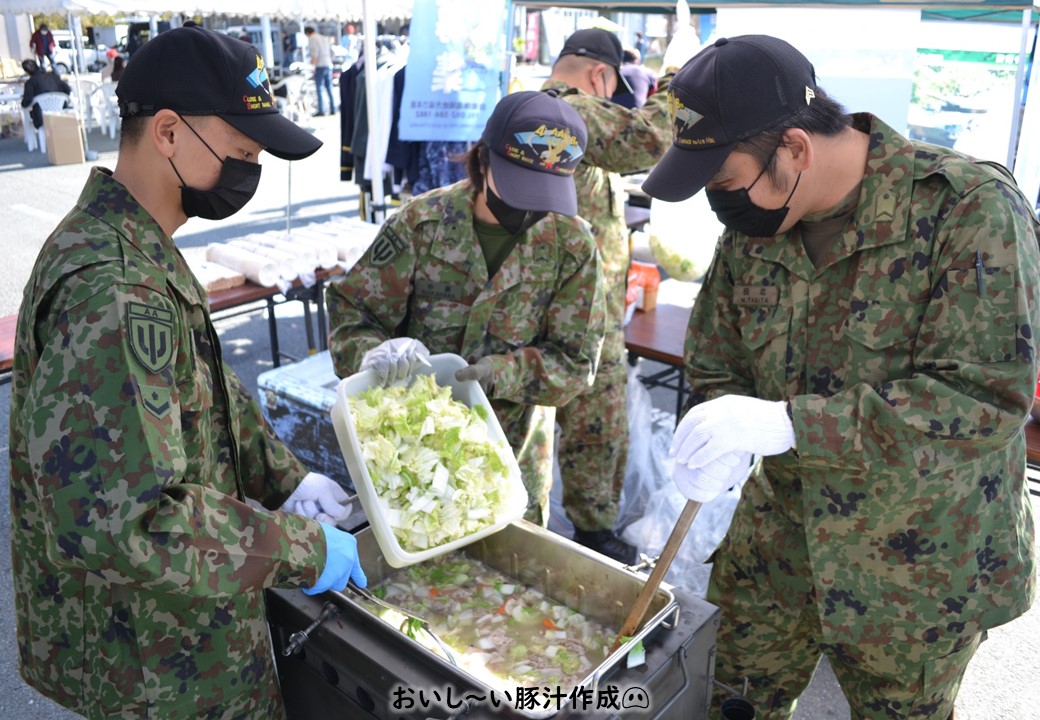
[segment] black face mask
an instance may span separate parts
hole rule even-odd
[[[492,191],[490,187],[485,184],[485,190],[486,202],[490,211],[506,231],[514,237],[523,233],[548,215],[547,211],[527,211],[514,208],[506,203]]]
[[[721,223],[727,227],[752,237],[774,237],[785,219],[789,210],[787,206],[797,187],[801,175],[800,171],[790,194],[782,207],[774,209],[766,209],[754,204],[750,197],[749,192],[765,172],[765,168],[749,187],[731,191],[715,190],[706,190],[706,197],[711,208]]]
[[[258,164],[231,158],[222,159],[189,124],[184,123],[221,163],[222,167],[216,184],[211,190],[201,190],[187,186],[170,159],[170,163],[181,182],[182,208],[187,217],[199,217],[211,220],[219,220],[229,217],[239,211],[254,195],[258,186],[262,167]]]

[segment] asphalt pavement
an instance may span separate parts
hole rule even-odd
[[[91,131],[87,143],[98,155],[97,162],[51,167],[43,154],[28,152],[20,139],[0,139],[0,195],[3,199],[0,227],[0,246],[6,271],[0,274],[0,316],[16,313],[37,252],[54,226],[73,205],[92,165],[114,167],[117,142]],[[262,177],[256,197],[242,212],[224,221],[190,220],[177,234],[177,244],[183,248],[199,247],[245,234],[285,227],[296,226],[342,215],[357,216],[357,185],[339,181],[339,117],[331,116],[308,121],[325,145],[312,159],[291,163],[264,156]],[[1040,610],[1035,606],[1026,616],[992,631],[970,667],[958,701],[958,720],[1027,720],[1040,717],[1040,683],[1035,682],[1040,663]],[[0,461],[0,718],[16,720],[68,720],[79,717],[55,705],[27,686],[17,674],[9,545],[8,464]],[[217,329],[229,363],[255,393],[257,375],[272,367],[265,315],[259,312],[218,322]],[[851,714],[830,668],[823,662],[800,704],[794,720],[846,720]],[[282,348],[290,352],[305,349],[300,303],[289,303],[276,309]],[[7,456],[10,385],[0,386],[0,455]],[[659,388],[651,393],[656,408],[674,410],[674,396]],[[1034,498],[1034,515],[1040,510],[1040,499]],[[661,367],[648,363],[647,374]]]

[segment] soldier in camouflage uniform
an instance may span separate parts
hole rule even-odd
[[[628,86],[620,74],[622,51],[620,42],[614,34],[596,28],[578,31],[569,37],[543,89],[553,89],[582,116],[591,138],[584,159],[575,176],[579,200],[579,215],[591,224],[602,259],[607,301],[607,322],[601,362],[593,387],[558,411],[557,420],[561,429],[558,456],[562,480],[563,506],[575,529],[575,540],[627,564],[636,561],[636,549],[613,535],[620,493],[624,483],[628,443],[626,354],[624,336],[625,295],[631,255],[628,229],[625,220],[625,194],[618,173],[631,173],[651,168],[666,150],[670,136],[670,117],[664,92],[653,95],[642,109],[628,109],[609,100],[619,85]],[[658,85],[665,90],[672,73],[666,73]]]
[[[747,482],[727,536],[715,553],[708,599],[722,608],[716,676],[733,688],[747,676],[759,718],[789,718],[820,657],[827,654],[855,718],[951,718],[960,679],[986,631],[1026,612],[1035,594],[1034,528],[1026,488],[1023,426],[1032,402],[1037,373],[1038,257],[1036,217],[1006,170],[936,146],[908,141],[871,114],[848,114],[816,85],[812,64],[788,44],[766,35],[721,39],[684,67],[671,84],[676,115],[674,145],[643,186],[650,195],[674,202],[707,187],[708,200],[726,228],[691,316],[684,353],[692,405],[674,435],[675,482],[690,499],[707,502],[742,478],[752,453],[765,456],[761,469]]]
[[[527,520],[547,524],[555,407],[567,402],[591,384],[603,337],[603,287],[598,255],[587,223],[573,216],[578,209],[573,176],[585,146],[586,130],[579,116],[565,103],[543,92],[523,92],[506,96],[496,107],[479,142],[466,158],[470,179],[414,197],[386,222],[372,246],[347,275],[331,284],[326,294],[332,331],[330,346],[337,374],[342,377],[369,367],[393,381],[380,359],[404,360],[407,367],[429,352],[459,354],[474,364],[457,372],[458,380],[480,380],[518,460],[529,497]]]
[[[44,244],[25,291],[18,322],[10,415],[11,545],[20,671],[27,682],[46,696],[89,718],[270,720],[284,717],[263,598],[264,587],[327,587],[351,574],[363,584],[352,536],[305,516],[273,511],[298,494],[311,477],[264,423],[258,407],[224,364],[205,295],[169,235],[192,215],[224,218],[243,205],[257,185],[256,156],[263,147],[286,159],[307,157],[321,145],[313,137],[262,106],[238,109],[249,77],[264,65],[253,47],[229,37],[190,26],[164,33],[144,46],[123,75],[118,92],[124,116],[120,155],[115,172],[94,168],[78,202]],[[228,113],[185,121],[181,112]]]

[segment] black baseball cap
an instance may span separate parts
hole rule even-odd
[[[787,42],[771,36],[747,35],[720,39],[697,54],[682,67],[669,84],[668,91],[673,117],[673,144],[649,174],[641,188],[651,197],[673,202],[689,198],[701,190],[719,170],[737,143],[778,125],[809,104],[815,96],[815,71],[807,58]]]
[[[321,141],[280,114],[276,106],[263,58],[254,46],[237,38],[207,30],[191,24],[161,33],[141,46],[126,65],[116,89],[121,117],[150,116],[162,109],[171,109],[182,115],[217,116],[262,146],[274,156],[289,160],[298,160],[311,155],[321,147]]]
[[[573,175],[583,156],[587,140],[586,126],[578,113],[567,103],[549,92],[525,91],[506,95],[495,107],[480,139],[488,146],[490,166],[498,195],[509,205],[520,210],[553,212],[572,216],[577,214],[577,197]]]
[[[621,42],[615,34],[599,28],[590,28],[577,31],[567,38],[559,56],[574,55],[592,58],[612,66],[615,70],[618,78],[618,91],[625,91],[632,92],[632,88],[620,70],[623,60],[623,52]]]

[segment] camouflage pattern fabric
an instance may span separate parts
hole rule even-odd
[[[731,687],[741,688],[745,677],[749,680],[747,697],[761,720],[786,720],[794,715],[797,699],[809,684],[823,651],[826,655],[856,718],[933,718],[946,720],[952,710],[962,677],[982,637],[977,633],[931,643],[890,641],[856,644],[821,642],[821,623],[814,593],[803,526],[787,517],[764,483],[748,483],[723,548],[714,557],[713,576],[707,599],[724,610],[717,640],[718,653],[715,670],[717,679]],[[715,718],[728,694],[717,690],[713,695]],[[732,622],[728,619],[754,618],[747,622]]]
[[[365,352],[393,336],[419,339],[433,353],[457,353],[471,363],[488,356],[494,364],[494,384],[490,401],[520,464],[529,495],[528,520],[545,525],[548,521],[548,493],[552,480],[553,408],[571,400],[591,384],[603,338],[603,287],[597,252],[586,222],[551,213],[522,236],[497,273],[490,279],[473,225],[472,186],[468,180],[413,198],[386,222],[370,248],[347,275],[330,284],[326,294],[331,328],[330,348],[337,374],[342,377],[357,371]]]
[[[854,222],[814,268],[795,229],[774,238],[753,238],[725,231],[692,313],[685,346],[686,376],[692,390],[691,405],[731,392],[790,403],[797,448],[767,460],[745,488],[733,525],[716,555],[709,597],[723,608],[717,673],[728,684],[743,673],[768,677],[790,660],[767,652],[779,635],[799,633],[793,621],[771,623],[774,612],[797,618],[808,612],[819,625],[813,639],[840,666],[842,657],[901,657],[906,663],[894,670],[908,686],[922,662],[938,659],[986,630],[1025,613],[1035,594],[1034,526],[1026,489],[1024,428],[1037,378],[1038,272],[1037,223],[1030,206],[1001,167],[969,160],[947,149],[906,140],[875,117],[859,113],[854,126],[871,136],[866,171]],[[906,717],[876,708],[862,717]]]
[[[624,215],[626,197],[619,173],[632,173],[652,168],[671,144],[672,134],[667,89],[672,73],[662,76],[658,90],[641,109],[627,108],[550,78],[541,89],[554,90],[580,114],[587,126],[588,140],[585,155],[575,175],[578,194],[578,214],[591,224],[602,259],[607,302],[607,322],[600,367],[592,389],[556,412],[561,431],[557,453],[563,484],[565,510],[572,523],[581,530],[613,529],[627,462],[628,435],[624,324],[627,276],[631,258],[629,234]]]
[[[263,421],[259,409],[223,362],[204,293],[170,238],[106,170],[94,169],[78,202],[44,245],[25,290],[18,321],[11,401],[11,541],[20,671],[27,682],[46,696],[90,718],[283,718],[262,589],[313,586],[324,566],[325,544],[319,523],[301,517],[253,509],[243,501],[248,496],[276,509],[306,473]]]

